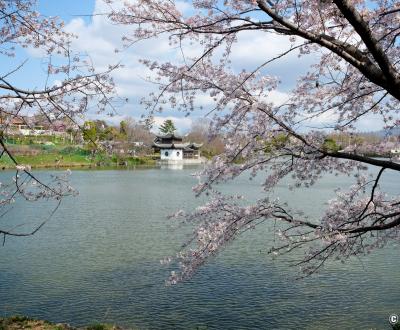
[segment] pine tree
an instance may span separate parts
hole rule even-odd
[[[161,133],[166,134],[173,134],[176,129],[174,124],[172,120],[168,119],[167,120],[166,119],[162,125],[161,125],[159,129]]]

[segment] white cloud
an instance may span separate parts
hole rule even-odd
[[[273,90],[268,93],[268,95],[262,100],[269,103],[273,103],[273,105],[278,106],[285,104],[289,99],[289,94],[278,90]]]
[[[384,128],[385,124],[381,116],[376,114],[369,114],[369,115],[362,117],[357,123],[357,128],[359,131],[366,132],[375,131],[380,130]]]
[[[122,37],[128,34],[132,31],[132,27],[111,24],[105,15],[109,8],[101,1],[97,0],[91,23],[86,23],[83,19],[77,18],[70,21],[66,26],[66,30],[79,37],[71,43],[74,50],[88,55],[93,63],[98,72],[107,70],[109,65],[120,63],[124,66],[116,70],[112,74],[116,84],[118,95],[124,98],[129,98],[129,105],[118,108],[118,115],[125,116],[140,117],[144,111],[140,105],[140,98],[147,96],[150,92],[158,90],[157,86],[145,80],[148,76],[153,77],[155,75],[139,62],[140,58],[155,59],[162,59],[174,52],[169,48],[167,39],[153,39],[142,42],[129,49],[123,50]],[[106,114],[102,118],[107,119]],[[118,52],[114,51],[117,49],[121,50]]]
[[[110,23],[105,14],[109,9],[103,1],[96,0],[92,21],[88,24],[81,18],[72,19],[66,26],[66,30],[77,35],[78,39],[73,42],[73,49],[88,53],[98,68],[107,68],[108,64],[122,62],[126,67],[116,72],[115,77],[117,81],[129,82],[133,85],[144,86],[143,77],[150,73],[138,62],[142,58],[153,59],[162,62],[166,60],[181,61],[180,49],[170,46],[167,36],[140,42],[130,48],[119,53],[115,53],[115,49],[122,49],[122,36],[131,34],[133,27],[113,24]],[[287,37],[274,34],[254,31],[240,33],[238,39],[232,50],[232,61],[235,68],[248,67],[254,69],[254,67],[286,50],[291,46]],[[294,52],[280,62],[278,68],[282,73],[286,73],[287,68],[294,65],[298,67],[302,65]],[[199,54],[201,47],[184,45],[184,53],[189,57]],[[187,1],[177,1],[177,5],[180,10],[187,12],[193,8]],[[276,71],[278,65],[272,64],[271,67]],[[154,88],[150,83],[146,83],[150,90]]]
[[[175,117],[171,116],[165,117],[156,116],[155,118],[154,116],[154,123],[153,130],[154,132],[158,132],[159,127],[164,123],[164,121],[168,119],[172,120],[178,132],[182,134],[188,131],[191,127],[193,122],[192,118],[186,117]]]
[[[182,13],[187,13],[194,8],[188,2],[182,1],[175,1],[175,4],[178,10]]]
[[[118,109],[118,116],[109,120],[113,122],[128,116],[138,118],[146,112],[140,104],[140,99],[147,96],[151,92],[158,92],[158,86],[146,81],[147,76],[154,77],[154,73],[150,71],[138,61],[143,58],[161,62],[170,61],[175,63],[182,60],[180,49],[170,46],[166,36],[137,43],[128,49],[116,53],[114,49],[122,49],[122,37],[132,32],[133,27],[111,24],[105,15],[100,15],[107,12],[109,8],[100,0],[96,0],[94,14],[89,24],[80,18],[73,19],[66,26],[66,30],[77,35],[78,39],[74,40],[72,47],[76,50],[89,55],[97,70],[106,70],[109,64],[121,63],[125,66],[117,70],[113,73],[119,95],[130,100],[128,105],[123,106]],[[267,60],[278,55],[290,48],[289,38],[268,33],[250,31],[239,34],[238,43],[233,46],[232,57],[232,65],[235,70],[245,68],[251,70]],[[304,57],[300,61],[295,53],[294,53],[266,67],[262,73],[282,76],[283,89],[271,92],[268,97],[268,101],[278,105],[284,103],[288,98],[287,90],[292,86],[299,73],[308,69],[311,58]],[[173,110],[167,110],[156,117],[158,125],[168,118],[173,119],[180,130],[186,130],[191,127],[192,120]],[[212,98],[204,94],[199,94],[195,104],[210,110],[213,106],[214,102]],[[190,56],[198,55],[202,47],[184,45],[185,56]],[[188,2],[178,1],[178,7],[186,13],[191,11],[192,7]],[[194,116],[202,116],[197,111]],[[102,115],[104,119],[107,115]]]
[[[283,36],[272,33],[253,31],[244,31],[239,34],[238,41],[232,48],[232,60],[240,62],[247,66],[249,59],[254,63],[261,63],[278,55],[290,49],[291,44],[288,37]]]
[[[303,132],[311,129],[315,129],[332,130],[336,124],[338,120],[339,116],[334,110],[329,110],[317,116],[313,116],[310,114],[302,114],[302,116],[299,116],[298,120],[302,119],[300,126],[300,128]],[[368,114],[359,118],[355,126],[358,131],[364,132],[377,131],[383,129],[384,125],[384,122],[381,116],[377,114]]]
[[[288,51],[291,47],[291,43],[288,37],[268,32],[254,31],[244,31],[239,34],[238,41],[232,48],[232,60],[233,66],[238,70],[244,69],[253,70],[257,67],[268,61],[273,60],[260,70],[264,74],[279,77],[281,82],[279,87],[281,90],[288,91],[294,87],[299,76],[305,74],[313,63],[318,59],[316,55],[304,55],[299,57],[296,49],[287,54],[282,57],[278,58],[279,56]]]
[[[331,110],[315,116],[313,114],[309,114],[305,113],[301,114],[298,119],[300,121],[301,119],[301,127],[304,129],[318,129],[332,127],[337,119],[338,119],[338,115],[332,110]]]

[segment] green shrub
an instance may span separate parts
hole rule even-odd
[[[44,145],[44,144],[40,146],[40,148],[41,150],[46,152],[50,152],[54,151],[55,147],[56,146],[50,145]]]
[[[27,317],[26,316],[14,315],[13,317],[12,315],[9,319],[10,322],[21,322],[27,321],[31,320]]]
[[[323,150],[329,152],[338,152],[341,148],[341,146],[336,143],[336,141],[330,138],[326,138],[322,146]]]
[[[25,322],[32,320],[28,317],[17,315],[6,318],[0,318],[0,330],[6,330],[10,328],[10,325],[17,324],[21,325],[25,327]]]
[[[68,146],[60,150],[60,154],[66,155],[73,154],[82,156],[86,156],[90,155],[90,151],[89,150],[78,147],[70,146]]]

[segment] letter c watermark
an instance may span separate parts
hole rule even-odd
[[[399,318],[398,315],[394,314],[392,314],[389,316],[389,320],[390,324],[394,325],[398,323],[399,322]]]

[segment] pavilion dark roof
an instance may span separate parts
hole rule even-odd
[[[203,145],[189,142],[185,143],[182,142],[183,138],[180,136],[173,133],[170,134],[162,135],[156,135],[156,137],[153,143],[153,147],[156,149],[182,149],[185,151],[192,151],[197,150]]]
[[[180,135],[173,133],[169,133],[171,134],[160,135],[156,135],[156,139],[165,140],[180,140],[180,141],[184,139]]]

